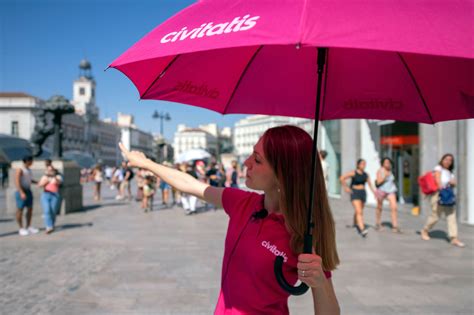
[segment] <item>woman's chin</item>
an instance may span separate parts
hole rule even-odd
[[[253,189],[251,180],[249,179],[251,178],[246,178],[245,183],[246,187],[252,189]]]

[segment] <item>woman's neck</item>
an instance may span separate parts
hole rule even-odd
[[[280,213],[280,203],[279,199],[280,199],[279,193],[276,189],[271,191],[265,191],[264,200],[264,208],[270,213]]]

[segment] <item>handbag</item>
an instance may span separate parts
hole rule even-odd
[[[418,183],[422,192],[426,195],[430,195],[438,191],[438,186],[436,182],[435,177],[432,171],[429,171],[424,174],[418,178]]]
[[[452,206],[456,203],[456,199],[453,188],[450,186],[443,188],[439,191],[439,195],[438,204],[444,206]]]

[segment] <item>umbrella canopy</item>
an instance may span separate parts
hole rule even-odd
[[[179,163],[187,162],[195,160],[203,160],[211,157],[210,153],[202,149],[190,149],[192,150],[185,151],[178,155],[175,161]]]
[[[352,1],[334,0],[292,1],[279,1],[278,6],[272,1],[202,1],[189,7],[159,26],[134,45],[110,65],[124,73],[136,86],[142,99],[159,99],[198,106],[222,113],[265,114],[314,118],[317,78],[316,71],[317,47],[328,47],[319,117],[322,120],[348,118],[388,119],[428,123],[474,117],[474,91],[473,2],[468,0],[455,1],[449,0],[430,2],[417,0],[409,1]]]
[[[166,100],[198,106],[222,113],[268,114],[312,118],[316,121],[343,118],[387,119],[428,123],[457,119],[474,118],[474,95],[473,2],[469,0],[441,0],[437,1],[415,0],[380,1],[366,0],[296,0],[266,1],[221,0],[217,1],[201,1],[180,12],[145,36],[110,65],[124,73],[135,85],[142,99]],[[311,253],[311,218],[314,196],[315,167],[313,163],[308,214],[308,224],[304,244],[304,253]],[[275,272],[277,280],[284,289],[293,294],[302,294],[309,288],[303,284],[293,289],[282,276],[282,257],[276,257]],[[316,157],[316,140],[313,146],[313,162]],[[313,138],[317,139],[317,126]]]

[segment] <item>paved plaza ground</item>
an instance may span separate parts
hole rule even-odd
[[[177,207],[162,208],[157,204],[153,213],[143,213],[136,202],[115,201],[113,191],[104,188],[104,199],[100,204],[92,201],[90,184],[84,187],[85,211],[58,217],[58,231],[48,236],[42,230],[40,234],[24,237],[19,237],[13,217],[0,210],[0,314],[171,314],[175,315],[212,314],[219,290],[221,265],[227,218],[223,210],[202,212],[192,216],[185,216],[183,210]],[[337,243],[342,265],[333,274],[334,283],[343,314],[474,314],[474,227],[459,225],[460,237],[468,246],[464,249],[455,248],[446,241],[446,221],[438,223],[429,242],[421,241],[417,232],[424,223],[425,216],[414,217],[404,208],[399,211],[403,234],[393,234],[388,228],[379,233],[371,229],[366,240],[359,237],[349,225],[352,220],[352,210],[348,202],[334,199],[331,203],[337,224]],[[290,314],[312,314],[311,293],[290,299]],[[35,208],[34,226],[42,226],[41,210]],[[367,224],[374,224],[374,208],[368,208],[366,212]],[[0,194],[0,207],[4,207],[4,190]],[[389,213],[385,210],[384,221],[389,219]]]

